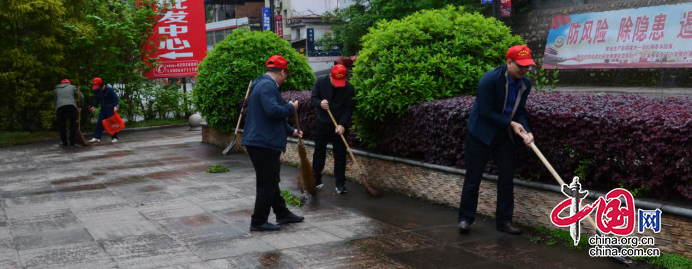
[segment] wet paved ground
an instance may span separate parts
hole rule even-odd
[[[227,156],[220,155],[221,149],[201,143],[201,132],[178,128],[123,133],[118,144],[103,142],[94,147],[71,150],[58,150],[57,140],[17,147],[0,149],[0,268],[348,268],[620,268],[619,264],[607,258],[590,258],[585,254],[560,247],[532,243],[527,238],[496,232],[493,219],[477,221],[470,235],[458,235],[456,228],[456,210],[391,194],[381,199],[369,198],[361,186],[348,182],[349,194],[340,196],[333,191],[333,178],[326,178],[327,186],[316,203],[292,211],[307,218],[304,223],[284,225],[282,231],[267,233],[248,232],[254,198],[254,171],[247,155],[237,153]],[[295,180],[297,169],[285,165],[282,169],[282,189],[296,190]],[[214,164],[223,164],[231,169],[229,173],[209,174],[203,171]]]

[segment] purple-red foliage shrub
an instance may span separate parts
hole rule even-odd
[[[528,118],[537,146],[565,181],[570,181],[577,169],[581,169],[582,184],[607,190],[618,187],[641,191],[650,196],[671,199],[679,198],[692,199],[692,99],[681,97],[647,97],[631,95],[578,95],[557,93],[545,94],[532,93],[527,102]],[[411,106],[401,118],[389,118],[375,126],[377,144],[374,150],[378,153],[419,160],[427,163],[464,168],[466,125],[476,96],[463,96],[433,101]],[[517,147],[515,165],[518,177],[550,183],[556,182],[534,153],[515,137]],[[315,114],[314,109],[309,103],[310,91],[282,93],[285,101],[296,99],[300,102],[299,115],[305,139],[311,139],[314,128]],[[355,146],[365,146],[361,141],[355,141],[352,131],[348,142]],[[494,173],[494,165],[488,165],[488,172]]]

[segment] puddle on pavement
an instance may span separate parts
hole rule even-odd
[[[201,226],[205,224],[211,223],[213,220],[210,216],[206,215],[195,215],[197,216],[192,216],[181,219],[181,223],[187,226]]]
[[[138,151],[149,151],[147,152],[154,151],[159,151],[166,150],[166,148],[162,146],[142,146],[140,147],[135,147],[134,149]]]
[[[51,184],[56,185],[60,185],[72,183],[87,181],[95,179],[94,177],[90,176],[79,176],[77,177],[67,178],[51,181]]]
[[[101,157],[109,158],[120,157],[128,156],[134,154],[134,151],[130,150],[119,150],[117,151],[108,152],[102,156]]]
[[[158,161],[155,161],[151,162],[144,162],[134,163],[126,165],[117,165],[104,167],[96,168],[96,170],[103,171],[122,170],[140,168],[154,167],[167,165],[165,163],[157,162]]]
[[[63,192],[69,192],[86,191],[103,189],[107,189],[105,185],[101,183],[96,183],[98,184],[89,184],[66,187],[64,187],[58,188],[58,191]]]
[[[196,165],[198,166],[193,166],[185,168],[185,171],[190,172],[194,172],[192,173],[199,172],[203,172],[209,168],[210,167],[212,166],[208,165]]]
[[[32,190],[16,191],[0,192],[0,196],[5,199],[8,199],[22,197],[48,194],[55,193],[55,190],[49,189],[44,189],[40,190]]]
[[[138,175],[134,175],[132,176],[120,177],[105,183],[108,186],[122,186],[131,184],[142,183],[147,181],[147,180],[144,176]]]
[[[166,171],[150,173],[146,175],[146,177],[154,179],[163,180],[175,178],[182,176],[184,176],[188,174],[187,172],[176,170],[172,170],[170,171]]]
[[[161,190],[163,190],[163,188],[158,186],[152,185],[150,185],[139,189],[138,191],[143,192],[153,192]]]
[[[108,173],[102,172],[95,172],[91,174],[93,175],[91,176],[103,176],[107,174]]]
[[[282,264],[283,258],[284,253],[278,252],[274,252],[270,253],[265,253],[261,254],[258,258],[258,262],[261,267],[264,268],[275,268]]]

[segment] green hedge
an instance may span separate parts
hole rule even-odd
[[[281,88],[282,91],[297,90],[310,90],[314,84],[315,80],[314,74],[305,57],[301,56],[290,44],[273,33],[268,31],[260,32],[256,31],[236,30],[214,48],[199,66],[198,81],[193,90],[193,100],[196,107],[200,112],[210,127],[226,132],[233,130],[236,125],[240,107],[238,104],[245,96],[249,81],[253,80],[265,72],[265,61],[273,55],[280,55],[287,59],[290,75]]]
[[[521,37],[511,34],[510,28],[493,18],[487,18],[477,13],[466,13],[464,7],[449,6],[445,9],[421,11],[400,20],[380,21],[363,39],[363,48],[358,55],[353,77],[351,81],[356,88],[357,108],[355,114],[356,125],[359,130],[359,138],[372,143],[370,126],[389,117],[399,117],[406,112],[409,106],[427,101],[449,98],[463,94],[475,94],[477,84],[485,72],[504,63],[507,49],[514,45],[523,44]]]

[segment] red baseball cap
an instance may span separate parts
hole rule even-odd
[[[337,64],[332,67],[330,75],[333,87],[345,87],[346,82],[347,70],[345,66],[340,64]]]
[[[281,69],[288,70],[288,64],[287,60],[283,57],[278,55],[272,55],[266,62],[266,67],[269,68],[276,68]]]
[[[70,81],[67,79],[63,79],[61,82],[61,84],[64,83],[70,84]]]
[[[507,60],[513,60],[518,64],[522,66],[536,65],[534,61],[532,60],[531,56],[531,52],[527,45],[516,45],[508,49],[507,54]]]
[[[99,86],[103,84],[103,80],[99,77],[97,77],[92,80],[92,85],[93,83],[92,89],[95,90],[99,88]]]

